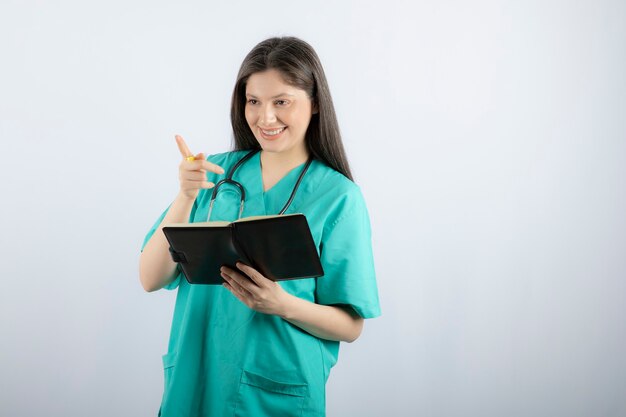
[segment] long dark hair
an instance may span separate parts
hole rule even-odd
[[[353,180],[343,145],[330,92],[322,66],[314,49],[303,40],[293,37],[273,37],[260,42],[250,51],[243,61],[238,74],[231,101],[231,122],[233,129],[235,150],[261,149],[245,118],[246,90],[247,80],[252,74],[272,69],[279,71],[286,83],[305,91],[318,110],[311,118],[305,136],[305,143],[310,154],[315,158],[319,159],[351,180]]]

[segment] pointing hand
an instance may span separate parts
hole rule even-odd
[[[201,153],[194,155],[189,149],[183,138],[179,135],[174,136],[183,159],[179,166],[179,170],[180,190],[182,194],[191,199],[196,199],[200,189],[209,189],[213,187],[214,183],[207,181],[207,173],[208,171],[223,175],[224,170],[219,166],[205,160],[205,155]]]

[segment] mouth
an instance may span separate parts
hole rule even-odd
[[[262,137],[266,139],[271,140],[279,138],[282,134],[287,128],[287,126],[285,126],[280,128],[269,130],[264,129],[260,128],[259,129],[260,132]]]

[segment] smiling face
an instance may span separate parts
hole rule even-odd
[[[313,104],[305,91],[286,83],[278,70],[271,69],[266,71],[254,73],[248,79],[246,85],[246,94],[245,117],[250,128],[263,151],[288,155],[298,156],[307,154],[305,135],[311,118],[315,111]]]

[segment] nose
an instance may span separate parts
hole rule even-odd
[[[263,106],[261,110],[260,120],[259,121],[261,125],[266,126],[270,125],[276,121],[276,117],[273,106],[269,103]]]

